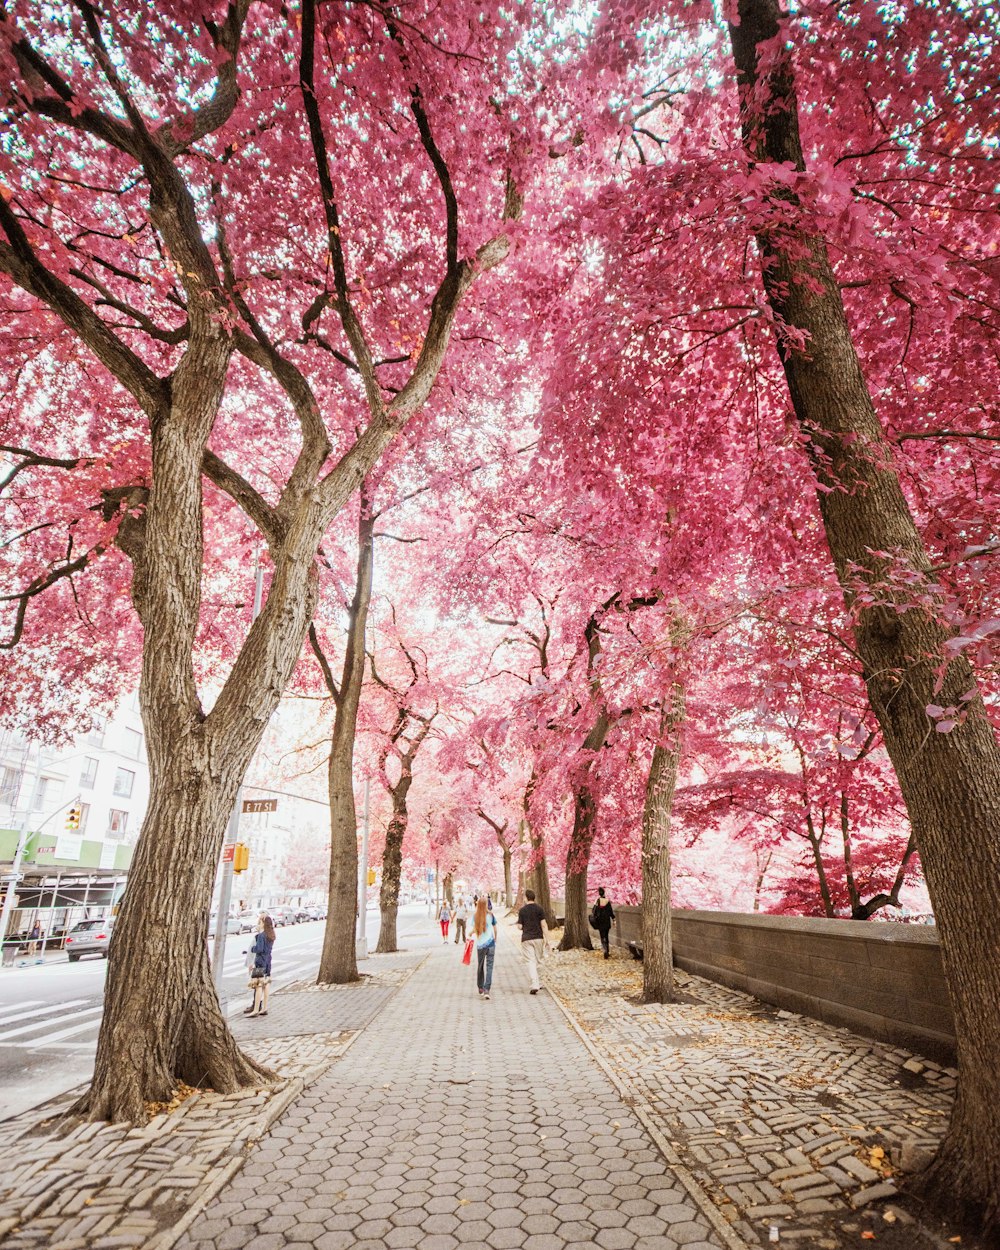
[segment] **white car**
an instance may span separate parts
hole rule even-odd
[[[230,916],[226,920],[226,931],[227,935],[238,934],[243,931],[240,919],[238,917]],[[217,925],[217,914],[213,913],[210,918],[208,929],[208,937],[211,938],[215,936]]]

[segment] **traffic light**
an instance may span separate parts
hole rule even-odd
[[[239,873],[247,870],[249,865],[249,848],[246,844],[237,843],[234,848],[233,865],[233,869],[234,873]]]
[[[367,874],[367,886],[373,886],[376,882],[377,876],[375,868],[369,868]]]
[[[80,828],[82,812],[79,804],[76,804],[67,811],[65,819],[65,829],[68,831],[74,831]]]

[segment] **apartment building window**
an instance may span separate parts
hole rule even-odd
[[[97,759],[90,757],[85,757],[81,771],[80,780],[80,786],[85,789],[93,789],[96,779],[99,763]]]
[[[87,734],[85,740],[89,743],[99,747],[103,746],[106,729],[106,722],[99,721],[95,721],[93,727]]]
[[[109,816],[108,836],[109,840],[123,841],[126,835],[128,822],[128,812],[124,810],[110,809]]]
[[[86,803],[80,803],[80,816],[79,831],[81,834],[86,830],[88,822],[91,805]]]
[[[0,780],[0,804],[5,804],[14,807],[17,802],[23,775],[21,771],[15,768],[5,767]]]
[[[51,795],[51,789],[54,784],[57,784],[53,778],[43,777],[38,781],[34,805],[34,811],[43,810],[46,806]]]
[[[125,797],[131,797],[135,779],[135,772],[118,767],[116,770],[113,792],[116,796]]]
[[[143,752],[143,734],[135,730],[126,728],[123,735],[126,754],[135,759],[140,760],[144,759]]]

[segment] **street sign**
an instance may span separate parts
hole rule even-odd
[[[228,843],[223,846],[222,853],[222,863],[233,863],[234,861],[236,847],[236,843]]]
[[[258,800],[248,799],[243,801],[242,808],[243,813],[249,814],[275,812],[277,809],[277,799],[260,799]]]

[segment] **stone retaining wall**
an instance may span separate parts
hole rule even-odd
[[[673,915],[674,962],[686,971],[753,994],[759,999],[950,1063],[956,1053],[953,1020],[936,927],[733,913],[677,910]],[[619,947],[641,939],[641,907],[617,906],[612,938]]]

